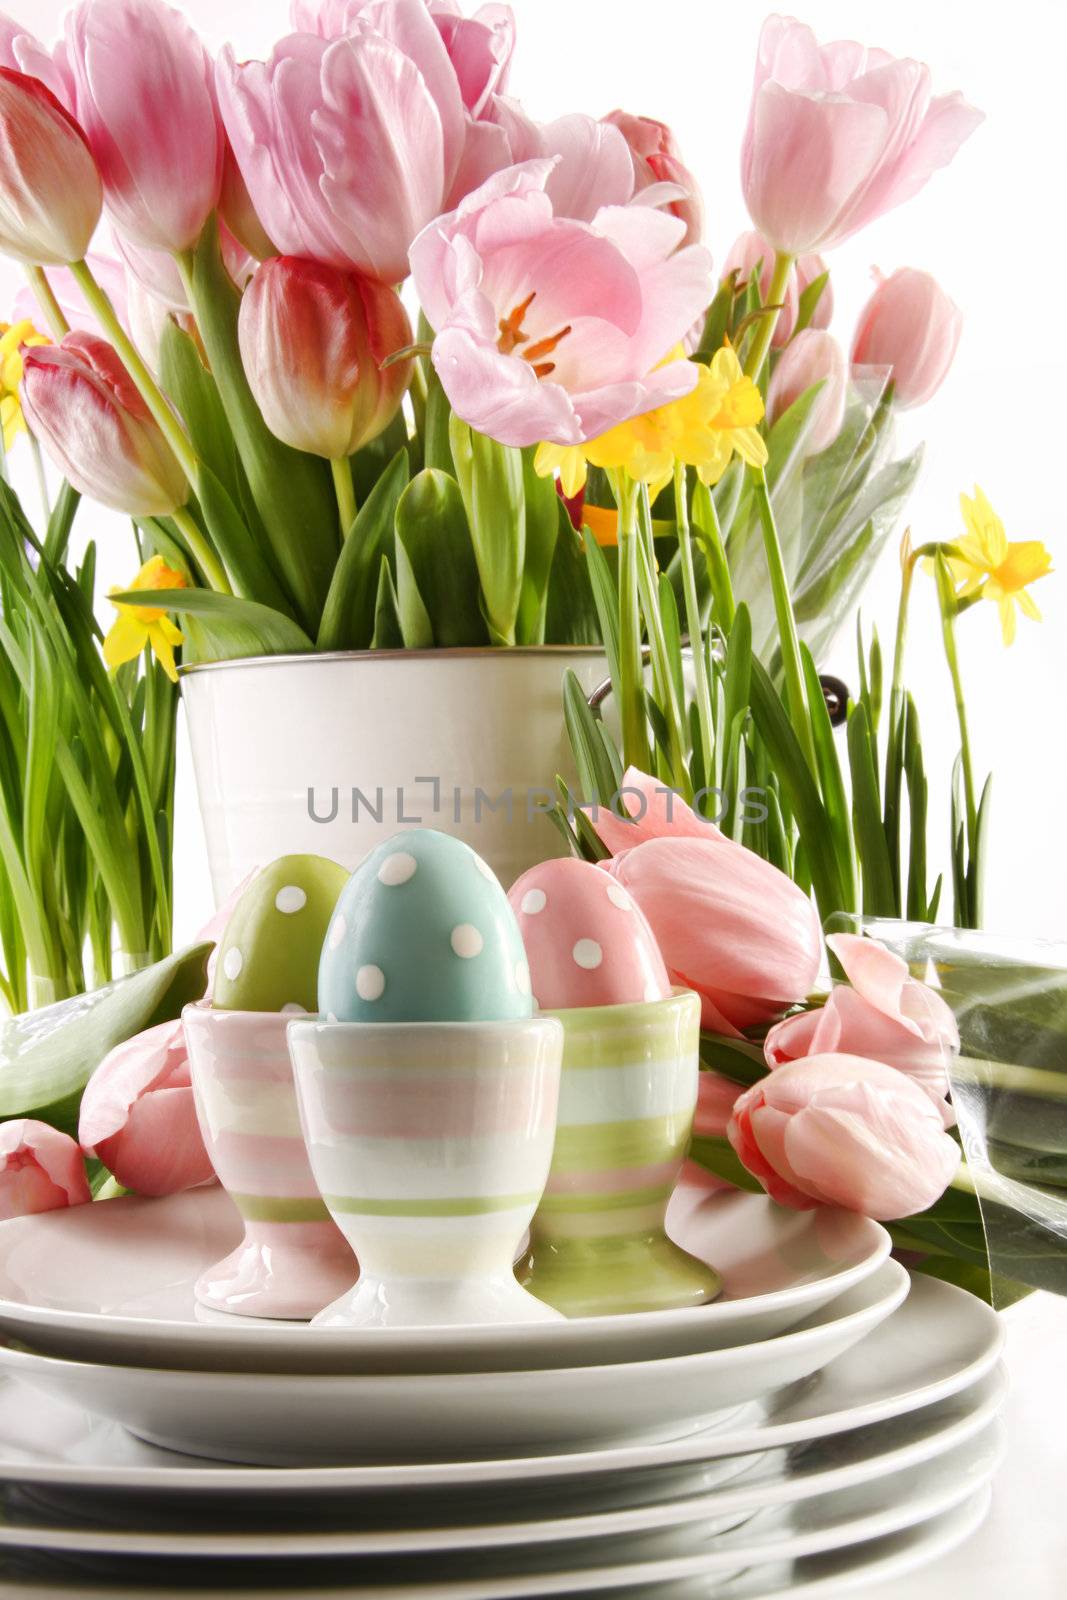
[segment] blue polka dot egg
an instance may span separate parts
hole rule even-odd
[[[399,834],[374,850],[352,874],[340,896],[323,947],[319,970],[319,1010],[331,1020],[368,1023],[505,1021],[530,1017],[533,1012],[530,977],[520,930],[503,889],[489,866],[465,842],[428,828]]]

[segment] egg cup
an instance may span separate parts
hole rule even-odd
[[[286,1036],[289,1014],[216,1010],[204,1001],[184,1007],[183,1019],[198,1119],[211,1163],[244,1220],[244,1239],[227,1257],[202,1273],[194,1292],[199,1303],[213,1310],[251,1316],[307,1321],[355,1281],[359,1267],[343,1235],[334,1224],[316,1186],[302,1136]]]
[[[555,1134],[564,1028],[552,1018],[530,1018],[504,1022],[399,1023],[289,1022],[289,1042],[301,1118],[312,1170],[331,1214],[360,1258],[361,1276],[354,1289],[314,1320],[319,1324],[355,1327],[405,1327],[510,1323],[556,1319],[557,1313],[518,1286],[512,1263],[546,1185]]]
[[[698,1090],[700,1001],[691,991],[677,990],[660,1001],[571,1009],[552,1013],[564,1027],[564,1044],[558,1125],[551,1170],[545,1194],[531,1224],[529,1253],[516,1271],[520,1281],[534,1294],[571,1318],[700,1305],[714,1298],[722,1284],[715,1270],[675,1245],[665,1233],[665,1215],[690,1143]]]

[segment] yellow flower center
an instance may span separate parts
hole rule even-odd
[[[763,419],[764,405],[759,389],[750,377],[743,376],[732,384],[722,401],[720,408],[710,421],[710,426],[718,430],[754,427]]]

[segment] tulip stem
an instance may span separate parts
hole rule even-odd
[[[345,457],[330,460],[339,514],[340,529],[342,541],[346,539],[351,531],[357,515],[357,503],[355,495],[350,460]]]
[[[776,252],[774,268],[765,304],[778,308],[761,317],[757,324],[754,338],[745,365],[745,374],[757,383],[769,350],[787,290],[795,258],[786,252]]]
[[[752,472],[777,622],[787,703],[793,727],[812,774],[818,772],[810,716],[804,686],[804,675],[791,595],[765,473],[760,467]]]
[[[638,565],[636,513],[637,485],[623,471],[613,474],[613,485],[619,510],[619,671],[624,764],[647,770],[649,758],[644,705],[640,615],[638,591]]]
[[[704,647],[704,640],[693,558],[687,499],[686,468],[677,462],[674,474],[674,492],[677,531],[687,628],[693,664],[698,720],[701,734],[703,773],[706,783],[710,776],[714,735],[713,718]]]
[[[935,556],[937,586],[941,612],[944,649],[953,689],[961,746],[960,754],[964,785],[966,812],[966,834],[969,853],[973,861],[977,845],[977,803],[967,715],[955,636],[956,599],[950,570],[943,550]]]
[[[107,295],[97,282],[86,260],[72,264],[71,271],[83,294],[89,307],[112,342],[131,378],[189,480],[195,487],[198,477],[199,464],[186,434],[137,349],[126,333]]]
[[[51,287],[44,269],[38,265],[27,265],[25,271],[53,338],[60,342],[70,331],[69,324]]]
[[[219,593],[229,595],[233,592],[224,568],[187,507],[179,507],[171,514],[174,522],[183,535],[191,553],[201,568],[211,588]]]

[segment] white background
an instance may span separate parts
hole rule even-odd
[[[869,268],[909,265],[931,269],[967,315],[955,370],[932,404],[902,418],[903,443],[928,439],[925,471],[909,510],[916,542],[953,536],[958,530],[957,493],[980,482],[1014,538],[1043,538],[1062,567],[1067,549],[1061,469],[1067,449],[1063,401],[1067,324],[1062,304],[1064,84],[1067,9],[1060,0],[1016,0],[1010,8],[946,0],[809,0],[803,14],[823,37],[853,36],[930,62],[938,89],[960,88],[988,117],[948,171],[938,175],[921,195],[856,238],[834,256],[835,331],[845,341],[870,286]],[[513,0],[520,31],[512,87],[539,119],[579,109],[599,115],[617,106],[670,121],[706,194],[709,243],[719,264],[745,220],[738,178],[738,158],[763,4],[709,0]],[[978,769],[996,772],[988,924],[1005,932],[1066,935],[1067,848],[1061,823],[1066,767],[1062,699],[1067,663],[1067,570],[1037,586],[1045,624],[1021,623],[1016,646],[1004,651],[993,606],[978,606],[962,620],[961,635]],[[920,704],[931,783],[933,846],[942,857],[947,837],[947,781],[957,737],[929,579],[919,578],[906,672]],[[233,39],[239,56],[260,54],[287,26],[281,0],[186,0],[184,8],[212,47]],[[180,792],[177,936],[191,934],[208,906],[209,890],[187,769]],[[104,513],[86,508],[80,526],[99,537],[105,582],[132,576],[127,531]],[[869,589],[863,610],[890,646],[896,602],[896,557],[891,550]],[[14,13],[45,40],[54,39],[64,7],[60,0],[15,0]],[[847,635],[829,665],[855,684],[853,651]],[[5,262],[0,265],[0,316],[19,279]]]

